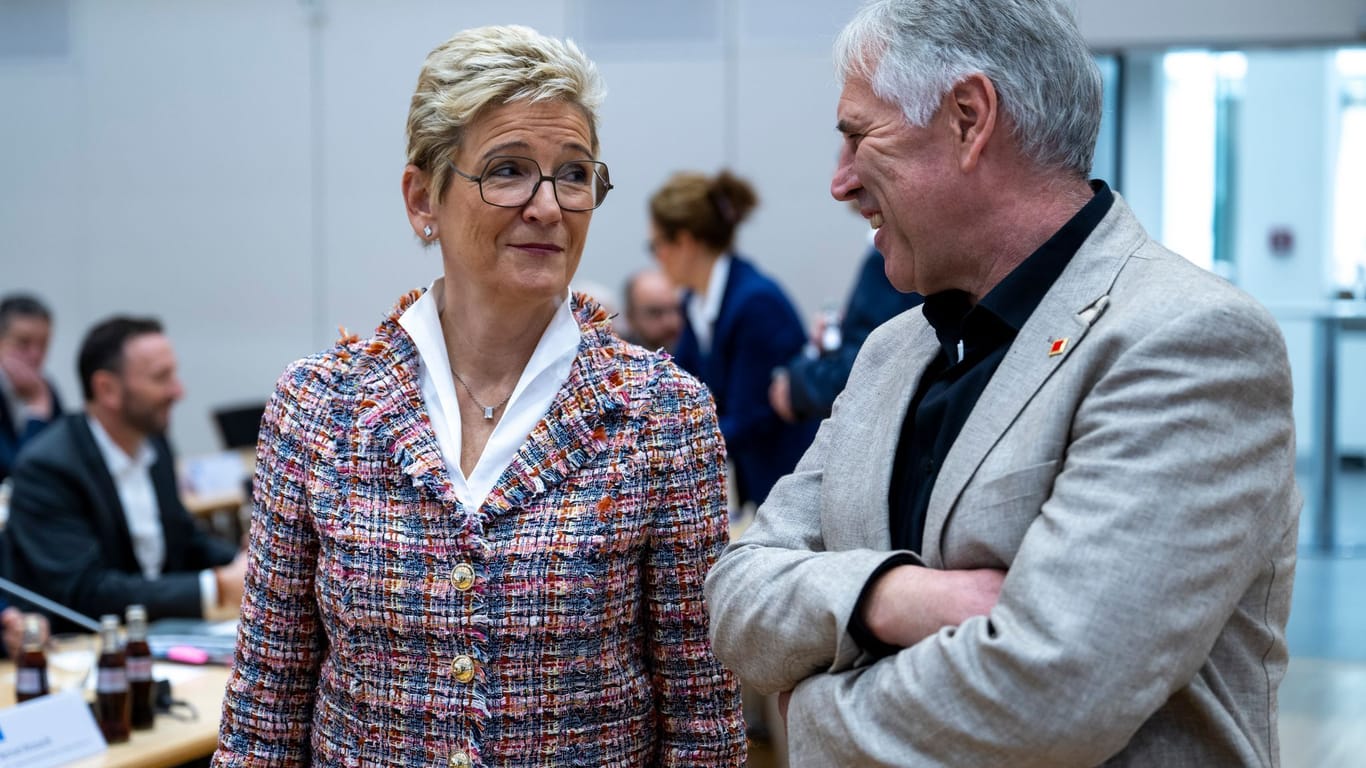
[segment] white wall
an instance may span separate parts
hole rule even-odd
[[[1144,0],[1140,2],[1125,0],[1072,0],[1079,28],[1094,47],[1108,49],[1183,45],[1218,46],[1341,44],[1366,39],[1366,0]]]
[[[73,363],[79,338],[91,323],[115,311],[160,315],[178,346],[188,393],[172,430],[183,453],[211,450],[217,443],[207,414],[214,405],[263,399],[286,362],[330,344],[339,325],[366,334],[401,293],[434,277],[439,263],[411,237],[398,192],[408,97],[425,53],[457,29],[487,23],[522,23],[577,39],[601,67],[610,92],[602,113],[603,152],[618,187],[595,218],[580,277],[616,291],[627,272],[647,264],[645,199],[673,170],[733,168],[756,183],[763,205],[740,234],[740,247],[781,280],[808,314],[845,294],[864,243],[865,225],[828,197],[828,179],[838,141],[833,126],[837,89],[829,62],[829,44],[859,0],[502,0],[497,3],[439,0],[195,0],[4,0],[0,9],[0,291],[33,290],[52,302],[58,317],[49,366],[69,404],[80,401]],[[1267,39],[1354,38],[1365,0],[1123,3],[1079,0],[1079,21],[1098,46],[1177,39]],[[1161,115],[1130,111],[1125,120],[1138,131],[1124,143],[1125,193],[1141,213],[1161,208],[1141,170],[1157,155],[1142,125],[1161,126]]]
[[[647,264],[645,199],[673,170],[733,168],[756,183],[763,205],[741,233],[740,247],[786,283],[803,310],[844,295],[863,247],[864,226],[827,195],[836,144],[833,116],[837,90],[829,62],[829,43],[857,3],[808,0],[804,14],[777,0],[636,3],[623,0],[513,0],[495,3],[423,1],[139,0],[10,0],[0,8],[0,25],[25,23],[51,38],[36,49],[0,35],[0,147],[1,291],[32,290],[52,303],[58,322],[48,365],[69,405],[80,401],[73,361],[80,338],[91,323],[114,312],[149,313],[162,318],[177,346],[188,395],[176,412],[172,433],[184,453],[212,450],[217,443],[208,414],[215,405],[263,399],[286,362],[329,345],[339,326],[367,334],[401,294],[438,274],[438,257],[416,244],[403,213],[399,191],[407,100],[425,54],[457,29],[492,23],[527,23],[549,34],[574,36],[599,63],[610,91],[602,116],[603,153],[618,187],[595,219],[579,278],[616,292],[627,273]]]

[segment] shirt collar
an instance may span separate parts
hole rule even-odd
[[[12,424],[16,433],[22,433],[25,427],[24,422],[25,407],[4,371],[0,369],[0,398],[4,402],[0,402],[0,407],[9,408]]]
[[[86,418],[93,436],[111,476],[118,477],[132,470],[146,470],[155,463],[156,452],[147,439],[142,440],[135,455],[130,456],[114,442],[97,418],[87,413]]]
[[[1074,256],[1109,210],[1114,200],[1113,194],[1104,181],[1092,181],[1093,197],[1056,232],[989,292],[979,303],[982,307],[1003,321],[1016,332],[1020,330]]]
[[[1114,197],[1105,181],[1096,180],[1091,183],[1094,195],[1074,216],[1000,282],[974,307],[967,293],[959,290],[946,290],[926,297],[923,312],[952,361],[958,359],[953,349],[963,337],[966,328],[975,327],[992,334],[992,327],[1013,337],[1023,326],[1071,260],[1112,206]]]
[[[730,255],[722,255],[714,262],[709,276],[707,289],[704,295],[693,293],[689,298],[690,319],[694,321],[695,328],[700,325],[709,330],[719,316],[732,261]]]
[[[451,366],[442,330],[438,303],[444,280],[442,276],[433,281],[422,295],[402,313],[398,320],[399,325],[409,334],[423,363],[431,370],[443,372],[433,378],[450,384],[451,406],[454,407],[454,385],[450,370]],[[572,310],[571,293],[567,290],[565,297],[553,315],[525,368],[509,400],[514,402],[531,380],[554,365],[566,355],[576,355],[582,333]]]

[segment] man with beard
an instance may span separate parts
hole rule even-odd
[[[146,605],[149,617],[218,617],[232,614],[240,603],[245,560],[232,546],[213,538],[195,524],[177,495],[173,453],[165,437],[172,405],[184,395],[172,346],[158,320],[116,316],[93,327],[81,345],[78,366],[87,411],[62,417],[31,442],[15,468],[8,535],[11,539],[15,580],[85,615],[122,614],[129,603]]]

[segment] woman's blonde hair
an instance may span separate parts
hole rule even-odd
[[[695,172],[678,172],[651,196],[649,207],[652,221],[667,241],[675,241],[679,232],[686,231],[697,240],[715,250],[723,252],[731,249],[737,227],[758,204],[758,198],[749,182],[722,169],[714,178]]]
[[[595,64],[571,41],[554,39],[525,26],[488,26],[461,31],[431,52],[426,58],[411,101],[407,125],[407,161],[427,173],[434,201],[439,203],[451,175],[449,160],[459,148],[466,128],[485,108],[523,101],[561,100],[580,108],[588,121],[594,158],[598,154],[597,111],[606,92]]]

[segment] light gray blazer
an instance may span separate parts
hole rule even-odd
[[[849,617],[868,575],[889,556],[887,488],[905,409],[939,344],[918,308],[902,314],[877,330],[863,348],[845,391],[795,472],[780,481],[743,538],[726,550],[706,582],[715,653],[757,691],[795,690],[789,708],[789,750],[793,766],[1205,766],[1278,764],[1276,693],[1287,661],[1284,631],[1289,609],[1301,499],[1295,486],[1290,374],[1282,336],[1269,314],[1244,293],[1151,241],[1118,194],[1113,206],[1026,323],[949,451],[931,496],[921,558],[932,569],[1007,568],[1001,599],[988,617],[973,618],[879,661],[864,655],[846,631]]]

